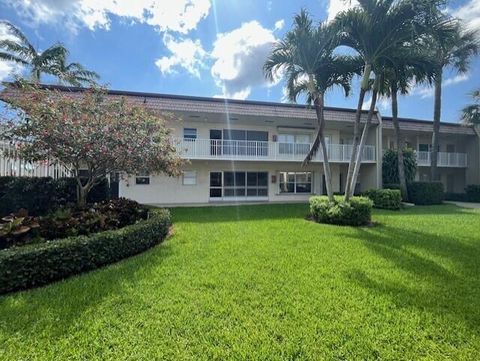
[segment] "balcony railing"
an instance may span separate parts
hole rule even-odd
[[[443,152],[438,152],[437,166],[442,167],[467,167],[467,154],[463,153]],[[431,166],[431,153],[424,151],[417,151],[417,164],[420,166]]]
[[[291,161],[303,161],[312,144],[271,142],[261,141],[223,140],[199,139],[176,139],[177,148],[181,153],[184,158],[193,159],[245,160]],[[352,152],[352,146],[341,144],[328,144],[328,157],[331,162],[349,162]],[[376,151],[375,146],[366,145],[363,151],[362,162],[375,162],[376,158]],[[323,160],[323,155],[320,149],[312,160],[318,162]]]
[[[23,159],[19,156],[16,146],[6,142],[0,141],[0,176],[13,176],[36,177],[51,177],[56,179],[58,178],[69,177],[71,174],[67,168],[49,160],[34,162],[30,162]]]

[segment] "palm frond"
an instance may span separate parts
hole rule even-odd
[[[6,27],[8,32],[21,41],[19,42],[25,46],[25,47],[29,49],[29,53],[31,54],[35,54],[36,52],[35,48],[33,46],[23,32],[13,24],[6,20],[0,20],[0,25],[2,25]]]

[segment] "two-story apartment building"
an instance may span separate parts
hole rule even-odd
[[[223,202],[272,202],[305,201],[313,194],[325,194],[322,155],[320,151],[307,167],[302,167],[302,162],[315,137],[317,121],[314,110],[308,109],[303,105],[250,101],[119,91],[109,91],[111,97],[126,97],[128,101],[143,105],[159,113],[166,112],[173,114],[175,119],[168,123],[181,156],[188,160],[181,177],[173,178],[158,174],[140,174],[120,180],[119,195],[136,200],[142,203],[168,205],[205,204]],[[448,192],[462,193],[467,184],[480,184],[480,154],[479,139],[474,129],[451,123],[442,123],[438,164],[442,182]],[[350,109],[327,107],[325,113],[327,123],[326,134],[333,178],[334,192],[343,192],[350,157],[355,111]],[[382,156],[384,149],[394,147],[394,136],[391,118],[376,113],[371,127],[362,159],[362,163],[356,191],[382,187]],[[409,119],[401,119],[401,128],[409,146],[416,149],[418,163],[417,180],[427,180],[430,169],[430,144],[432,132],[432,122]],[[56,89],[69,91],[74,94],[84,89],[56,86],[51,86]]]
[[[310,147],[315,135],[316,117],[314,111],[302,105],[156,94],[111,92],[115,95],[123,95],[154,110],[171,112],[176,115],[177,121],[168,125],[172,128],[178,149],[188,162],[181,177],[171,178],[160,175],[139,175],[120,182],[120,195],[143,203],[164,204],[204,204],[218,202],[245,202],[258,201],[279,202],[308,200],[311,194],[325,194],[322,159],[321,151],[308,166],[302,168],[302,162]],[[463,192],[466,184],[478,184],[480,180],[479,140],[473,128],[442,122],[439,159],[439,171],[446,190],[450,192]],[[343,192],[350,158],[355,110],[329,107],[325,113],[328,123],[326,134],[333,177],[334,192]],[[392,120],[377,113],[374,119],[363,155],[357,191],[382,187],[382,154],[384,149],[394,146]],[[417,180],[427,180],[430,170],[429,147],[432,131],[432,122],[401,118],[401,127],[409,146],[417,150],[418,164]]]

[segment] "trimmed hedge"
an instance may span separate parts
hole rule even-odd
[[[402,199],[400,190],[394,189],[374,189],[367,191],[364,195],[369,198],[373,201],[373,207],[376,208],[382,209],[397,210],[401,209],[401,205]]]
[[[370,223],[373,203],[369,198],[363,197],[352,197],[349,202],[345,202],[343,196],[335,196],[335,202],[330,202],[327,196],[316,196],[310,198],[310,212],[316,222],[340,225],[362,226]]]
[[[0,294],[17,290],[40,286],[76,274],[95,269],[101,266],[112,263],[133,255],[143,252],[163,240],[166,236],[171,223],[169,210],[158,210],[151,212],[152,216],[147,220],[117,230],[101,232],[87,236],[71,237],[34,245],[15,247],[0,251]]]
[[[413,182],[408,185],[409,200],[413,203],[417,205],[426,205],[441,204],[444,199],[444,190],[442,182]]]
[[[467,185],[467,186],[465,189],[466,194],[466,198],[468,202],[480,202],[480,185]]]
[[[21,208],[27,209],[30,215],[35,216],[43,215],[47,213],[51,210],[68,203],[75,203],[77,196],[77,186],[75,178],[62,178],[55,180],[49,177],[0,177],[0,217],[17,211]],[[88,202],[92,203],[103,201],[109,198],[109,194],[108,181],[105,179],[91,190],[88,196]]]

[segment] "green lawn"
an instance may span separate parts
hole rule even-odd
[[[401,212],[375,212],[374,219],[379,225],[371,228],[353,228],[321,225],[305,220],[307,205],[262,205],[255,206],[173,209],[175,234],[163,244],[146,253],[106,268],[40,289],[15,294],[0,298],[0,360],[125,360],[185,359],[200,360],[223,359],[302,360],[480,360],[480,212],[447,205],[435,207],[417,207]]]

